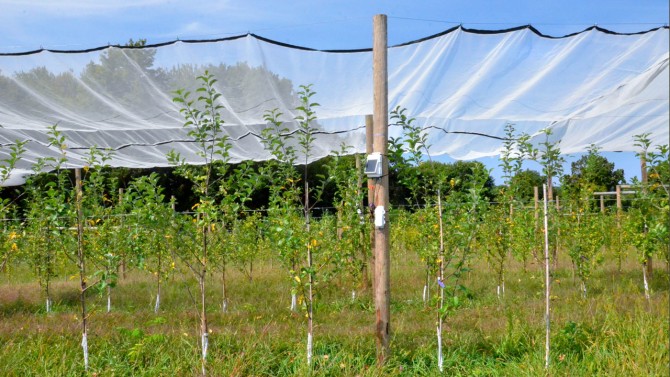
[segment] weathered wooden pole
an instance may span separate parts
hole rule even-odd
[[[384,364],[389,355],[390,331],[390,287],[389,226],[388,222],[379,227],[380,216],[386,216],[379,211],[379,207],[383,207],[386,212],[389,208],[388,187],[389,187],[387,150],[388,136],[388,94],[387,51],[387,15],[375,15],[373,19],[373,98],[374,103],[373,120],[373,150],[382,156],[382,177],[374,179],[375,231],[375,288],[374,292],[376,316],[377,354],[378,365]]]
[[[373,153],[373,115],[370,114],[365,116],[366,136],[366,155]],[[371,284],[372,284],[373,293],[374,295],[375,283],[375,255],[374,251],[375,239],[375,232],[373,226],[370,230],[370,247],[373,249],[371,253],[370,269],[372,272]],[[367,182],[368,192],[368,202],[370,223],[372,227],[374,222],[373,218],[374,196],[374,179],[368,178]]]
[[[368,259],[370,255],[366,240],[368,236],[367,227],[362,227],[359,234],[360,252],[362,258],[361,275],[362,279],[360,283],[362,290],[367,291],[370,289],[369,267],[370,263]],[[363,174],[361,158],[360,154],[356,153],[355,156],[355,163],[357,175],[357,197],[359,198],[358,209],[359,221],[361,221],[361,225],[365,225],[364,201],[362,196],[363,190],[362,184],[363,180]],[[355,300],[355,291],[352,291],[352,300]]]

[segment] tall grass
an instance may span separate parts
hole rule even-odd
[[[374,307],[368,292],[351,301],[348,282],[334,279],[321,288],[314,307],[320,321],[314,325],[314,361],[310,372],[305,362],[305,317],[291,312],[284,293],[290,289],[284,272],[268,259],[256,264],[252,281],[240,273],[230,272],[230,298],[236,301],[225,315],[217,306],[221,301],[217,274],[209,277],[210,352],[207,368],[211,375],[230,376],[438,376],[434,339],[435,317],[422,303],[423,264],[408,251],[392,251],[392,355],[384,367],[375,366]],[[667,272],[659,268],[653,282],[651,303],[645,301],[636,260],[626,260],[619,274],[612,257],[610,261],[592,275],[589,298],[582,298],[570,265],[560,265],[553,275],[551,376],[668,376],[669,309]],[[105,298],[91,294],[90,335],[90,376],[191,376],[199,373],[198,314],[195,302],[197,283],[186,271],[177,272],[165,283],[159,314],[153,313],[153,279],[143,272],[134,271],[115,288],[114,312],[105,314]],[[532,264],[526,273],[517,263],[510,261],[504,306],[499,304],[495,289],[497,281],[484,261],[475,263],[464,282],[472,294],[462,307],[446,318],[444,336],[444,374],[451,376],[544,376],[544,338],[542,268]],[[54,313],[45,314],[39,288],[28,268],[20,265],[0,276],[0,376],[84,376],[78,333],[77,282],[69,279],[72,271],[65,271],[54,281]]]

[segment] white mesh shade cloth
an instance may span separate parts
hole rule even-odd
[[[280,44],[251,34],[217,41],[180,41],[141,49],[110,47],[78,52],[44,51],[21,54],[0,54],[0,158],[6,158],[11,144],[18,140],[29,140],[19,168],[28,170],[38,157],[56,155],[58,149],[48,145],[46,128],[56,123],[67,139],[69,167],[84,166],[83,158],[91,146],[113,150],[112,166],[139,167],[167,166],[166,153],[175,149],[190,163],[202,163],[195,153],[196,146],[188,136],[172,92],[182,87],[193,91],[197,84],[195,77],[207,69],[218,79],[217,88],[223,95],[225,130],[234,142],[231,161],[269,159],[257,136],[265,125],[263,116],[266,110],[278,108],[292,129],[299,85],[313,85],[319,132],[310,161],[330,154],[344,143],[353,152],[364,152],[364,115],[372,113],[372,54],[371,50],[344,51],[319,51]],[[482,32],[457,28],[421,41],[388,48],[389,110],[401,105],[428,132],[432,156],[445,154],[456,159],[471,159],[499,154],[506,123],[513,123],[518,131],[534,135],[537,143],[544,140],[539,130],[551,127],[563,153],[584,152],[591,143],[607,151],[634,151],[633,136],[651,132],[653,144],[668,144],[669,131],[669,29],[665,27],[638,34],[622,35],[594,28],[563,38],[545,37],[529,26],[500,32]],[[399,127],[391,127],[389,136],[400,136]]]

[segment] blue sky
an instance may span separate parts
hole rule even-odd
[[[668,0],[569,0],[557,1],[483,0],[380,1],[349,0],[331,1],[314,0],[280,1],[125,0],[0,0],[0,52],[28,51],[40,48],[61,49],[83,49],[110,44],[122,44],[131,39],[145,38],[151,44],[177,39],[211,39],[252,32],[268,38],[291,44],[322,49],[349,49],[370,47],[372,43],[372,16],[381,13],[388,15],[389,44],[396,44],[421,38],[461,24],[469,28],[498,29],[531,24],[545,34],[559,36],[579,31],[594,25],[621,32],[634,32],[668,24],[670,10]],[[608,158],[624,169],[628,178],[639,173],[639,162],[630,154],[607,154]],[[494,159],[483,161],[492,168],[498,163]]]
[[[548,35],[562,35],[580,30],[595,24],[616,31],[639,31],[668,23],[669,6],[667,0],[595,0],[531,1],[509,0],[504,1],[458,0],[408,1],[404,0],[382,1],[341,0],[337,1],[304,0],[279,2],[254,0],[238,1],[113,0],[0,0],[0,52],[32,50],[41,47],[59,49],[81,49],[109,44],[123,44],[129,39],[146,38],[151,44],[175,39],[215,38],[251,32],[284,42],[316,48],[335,49],[371,47],[372,15],[382,13],[389,15],[389,43],[394,44],[408,41],[429,35],[459,24],[472,28],[497,29],[531,23]]]

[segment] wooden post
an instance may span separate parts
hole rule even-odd
[[[370,236],[369,234],[370,242],[371,254],[370,269],[372,272],[371,283],[374,296],[375,284],[375,252],[374,254],[375,237],[373,213],[374,201],[374,179],[368,178],[367,182],[368,192],[368,208],[370,228]],[[366,136],[366,155],[370,155],[373,151],[373,115],[370,114],[365,116]]]
[[[603,213],[605,212],[604,195],[600,195],[600,205],[601,213]]]
[[[359,236],[360,248],[360,254],[362,259],[361,274],[362,279],[361,282],[361,288],[366,291],[370,289],[369,270],[369,262],[368,260],[370,253],[365,241],[366,235],[366,228],[364,225],[361,229]],[[363,170],[362,169],[361,155],[357,153],[355,155],[355,163],[357,175],[357,197],[360,198],[359,208],[360,212],[358,221],[362,221],[361,225],[365,224],[364,203],[362,195]]]
[[[382,177],[374,179],[374,196],[375,211],[382,205],[387,212],[389,207],[388,188],[389,187],[387,146],[388,140],[388,87],[387,56],[387,16],[382,14],[373,16],[373,92],[374,110],[373,151],[382,154]],[[375,227],[375,300],[378,365],[384,364],[389,355],[390,331],[390,288],[389,225],[388,220],[383,227]]]
[[[621,222],[620,224],[621,218],[622,207],[621,186],[617,184],[616,189],[616,196],[617,216],[617,228],[621,228]]]

